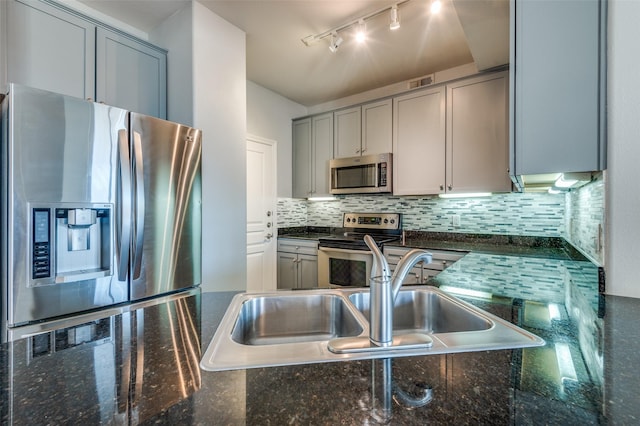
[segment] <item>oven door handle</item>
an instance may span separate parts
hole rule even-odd
[[[328,252],[346,253],[353,254],[371,254],[371,250],[356,250],[339,248],[323,247],[319,247],[318,249],[319,251]]]

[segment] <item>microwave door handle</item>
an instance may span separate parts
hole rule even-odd
[[[137,279],[140,277],[141,269],[144,233],[145,217],[145,198],[144,179],[143,158],[141,136],[139,132],[133,131],[135,175],[135,214],[136,218],[135,227],[135,243],[133,269],[133,279]]]
[[[118,272],[118,281],[125,281],[128,273],[129,252],[131,237],[131,230],[132,208],[131,204],[132,200],[132,189],[130,161],[129,141],[126,128],[118,130],[118,137],[120,178],[120,207],[118,210],[120,225],[119,230],[119,249],[117,254]]]

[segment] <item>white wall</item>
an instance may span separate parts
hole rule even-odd
[[[149,34],[149,38],[152,43],[167,49],[167,115],[169,120],[191,126],[194,122],[193,101],[194,88],[193,83],[193,32],[192,5],[189,3],[181,10],[169,18]]]
[[[246,285],[246,48],[244,33],[196,1],[186,4],[184,9],[170,18],[150,34],[150,40],[169,50],[168,89],[170,119],[192,125],[203,130],[202,167],[202,198],[203,202],[202,251],[202,287],[203,291],[244,290]]]
[[[291,119],[307,115],[307,109],[302,105],[289,100],[251,81],[247,81],[247,132],[252,135],[272,140],[277,141],[277,180],[278,184],[277,197],[292,197],[292,132]]]
[[[203,290],[246,289],[246,39],[244,33],[197,2],[193,2],[194,41],[193,50],[194,66],[193,70],[194,92],[194,125],[203,130],[202,188],[203,210]]]
[[[610,294],[634,297],[640,297],[640,277],[638,273],[640,254],[640,190],[637,185],[638,179],[638,162],[640,158],[640,80],[637,73],[640,68],[640,57],[637,53],[637,41],[640,37],[640,0],[609,0],[608,45],[608,167],[606,197],[608,247],[606,251],[606,292]]]

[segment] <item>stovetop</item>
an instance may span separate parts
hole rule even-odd
[[[359,250],[369,250],[364,241],[364,235],[370,235],[379,247],[386,243],[398,241],[401,239],[402,230],[401,225],[401,215],[396,213],[345,213],[343,217],[343,225],[345,232],[326,237],[319,238],[319,247],[352,249]]]

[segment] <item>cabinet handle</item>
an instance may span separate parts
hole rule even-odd
[[[272,211],[267,211],[266,213],[267,217],[271,217],[272,215]]]
[[[268,240],[266,241],[270,241],[273,237],[273,234],[270,233],[265,236],[265,238]]]
[[[358,154],[362,151],[359,149],[358,149],[354,152],[357,154]]]
[[[272,224],[271,222],[268,222],[266,226],[268,227],[266,228],[271,228]]]
[[[366,148],[364,149],[363,150],[362,148],[361,153],[365,153],[366,152]]]
[[[444,185],[440,185],[440,190],[444,190]]]
[[[452,185],[449,185],[448,188],[449,191],[453,190],[452,189]]]

